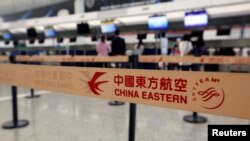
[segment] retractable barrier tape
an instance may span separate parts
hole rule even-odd
[[[198,112],[242,118],[246,119],[250,119],[250,93],[250,75],[248,74],[217,73],[195,72],[168,71],[150,70],[115,69],[95,68],[64,67],[56,66],[37,66],[10,64],[0,64],[0,84],[13,85],[23,87],[27,87],[72,94],[75,95],[86,96],[123,101],[134,103],[145,104],[170,108],[186,110]]]
[[[203,64],[250,64],[250,57],[245,57],[227,56],[200,56],[202,57],[186,56],[181,57],[177,56],[162,56],[158,55],[160,56],[139,56],[139,62],[144,63],[156,63],[160,62],[173,63],[186,63]]]
[[[29,62],[63,62],[128,62],[128,56],[16,56],[16,60],[18,61]]]
[[[7,56],[0,56],[0,61],[2,62],[9,61],[9,57]]]

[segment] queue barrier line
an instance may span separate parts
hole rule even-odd
[[[91,68],[68,67],[54,66],[44,66],[12,64],[0,64],[0,84],[4,84],[45,90],[66,93],[76,95],[115,100],[163,107],[200,112],[217,115],[221,115],[246,119],[250,119],[250,114],[249,109],[250,105],[249,101],[250,97],[249,93],[250,75],[246,74],[218,73],[169,71],[125,69]]]
[[[182,56],[184,57],[176,56],[171,56],[153,55],[149,55],[147,56],[139,56],[139,62],[142,63],[156,63],[160,62],[171,63],[183,63],[200,64],[250,64],[250,57],[246,57],[230,56],[203,56],[199,57],[191,56]]]
[[[129,60],[128,56],[61,56],[52,55],[48,56],[16,56],[16,61],[23,62],[128,62]]]
[[[203,56],[199,57],[191,56],[182,56],[184,57],[176,56],[171,56],[153,55],[151,55],[146,56],[139,56],[139,62],[142,63],[156,63],[160,62],[171,63],[182,63],[203,64],[250,64],[250,57],[227,56]],[[102,62],[128,62],[128,56],[55,56],[51,55],[53,56],[16,56],[16,60],[22,62],[97,62],[95,63]]]
[[[9,61],[9,57],[7,56],[0,56],[0,61],[3,62]]]

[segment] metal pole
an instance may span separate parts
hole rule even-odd
[[[129,108],[129,132],[128,141],[135,141],[136,127],[136,104],[134,103],[130,103]],[[131,66],[129,67],[133,68],[137,68],[138,66],[138,56],[130,56],[129,60],[131,61],[128,61],[132,64],[130,64]]]
[[[15,86],[11,86],[12,94],[12,121],[5,122],[2,127],[2,128],[7,129],[11,129],[23,127],[27,126],[30,123],[26,120],[18,120],[18,104],[17,91],[17,87]],[[14,64],[15,62],[16,64],[15,57],[16,56],[11,56],[10,58],[10,62]]]
[[[128,141],[135,141],[136,124],[136,104],[132,103],[130,103],[129,116],[129,134]]]
[[[26,96],[27,99],[38,98],[41,96],[37,94],[35,94],[35,90],[31,88],[30,90],[30,94],[32,95]]]
[[[17,108],[18,103],[17,98],[17,87],[15,86],[11,86],[12,92],[12,104],[13,118],[13,122],[15,126],[17,125],[18,121],[18,106]]]

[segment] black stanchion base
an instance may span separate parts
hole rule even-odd
[[[28,95],[30,96],[26,96],[25,98],[30,99],[35,98],[39,98],[41,96],[39,95]]]
[[[124,102],[116,101],[110,101],[108,104],[112,106],[121,106],[125,104]]]
[[[21,128],[27,126],[29,123],[29,121],[25,120],[19,120],[16,124],[12,121],[5,122],[2,127],[4,129],[10,129]]]
[[[184,121],[191,123],[206,123],[207,122],[207,118],[200,116],[196,116],[196,117],[192,115],[187,115],[189,116],[184,116],[183,120],[184,118]]]

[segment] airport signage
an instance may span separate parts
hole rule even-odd
[[[250,98],[249,94],[250,74],[217,73],[195,72],[167,71],[151,70],[116,69],[67,67],[53,66],[20,65],[14,64],[0,64],[0,84],[14,85],[18,86],[52,91],[71,94],[75,95],[122,101],[133,103],[143,104],[178,109],[220,115],[235,117],[246,119],[250,119],[250,114],[249,110],[250,104],[249,102]]]

